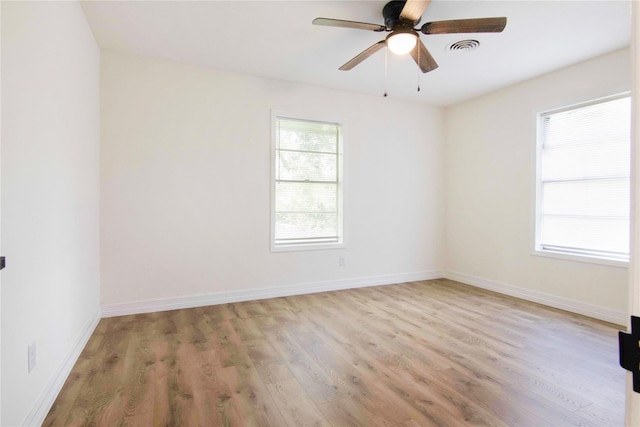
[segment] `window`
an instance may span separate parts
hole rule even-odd
[[[538,135],[536,251],[607,260],[628,261],[629,253],[630,175],[630,96],[618,96],[585,104],[543,113],[538,116]]]
[[[341,247],[343,243],[342,174],[342,131],[341,124],[308,120],[274,115],[273,122],[274,131],[273,140],[272,241],[272,251],[329,248]]]

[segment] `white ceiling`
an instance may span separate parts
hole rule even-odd
[[[424,35],[420,37],[441,67],[423,75],[409,56],[398,57],[388,53],[388,74],[385,82],[385,50],[380,51],[350,71],[339,71],[338,67],[369,46],[384,38],[386,34],[351,29],[316,26],[310,24],[316,16],[383,24],[381,12],[386,1],[237,1],[83,1],[83,8],[99,45],[104,49],[166,59],[225,71],[273,78],[381,96],[387,87],[389,96],[435,105],[447,105],[627,46],[630,39],[630,1],[479,1],[433,0],[423,16],[422,23],[439,20],[501,16],[509,18],[504,32],[495,34],[469,34]],[[452,42],[470,38],[480,40],[480,48],[472,52],[456,53],[446,50]],[[418,78],[422,89],[417,93]]]

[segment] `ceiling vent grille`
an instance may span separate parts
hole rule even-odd
[[[449,46],[449,50],[455,52],[466,52],[471,51],[477,49],[480,45],[480,41],[472,39],[463,40],[457,41],[453,43]]]

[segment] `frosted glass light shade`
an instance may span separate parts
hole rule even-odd
[[[408,32],[395,32],[388,37],[386,41],[388,48],[394,53],[398,55],[402,55],[409,52],[416,46],[417,42],[417,38],[416,34]]]

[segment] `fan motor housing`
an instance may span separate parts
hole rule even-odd
[[[382,12],[385,24],[387,28],[393,29],[401,20],[400,15],[405,4],[407,0],[394,0],[387,3],[384,7]],[[419,19],[415,22],[410,23],[411,27],[419,23],[421,19]]]

